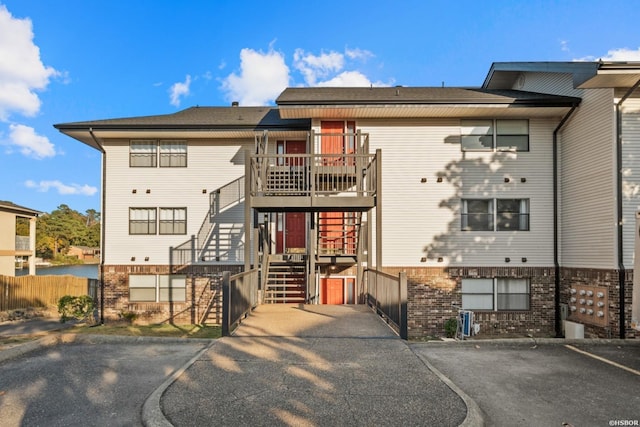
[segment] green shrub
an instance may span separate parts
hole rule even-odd
[[[89,319],[93,312],[95,305],[93,299],[87,295],[77,296],[65,295],[58,300],[58,311],[61,316],[61,322],[63,323],[70,319],[85,320]]]
[[[446,337],[451,338],[455,337],[455,336],[457,329],[457,320],[454,316],[445,321],[444,326]]]
[[[119,318],[129,323],[133,323],[139,315],[135,312],[122,310],[122,311],[118,313]]]

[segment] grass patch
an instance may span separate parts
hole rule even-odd
[[[13,347],[17,345],[23,344],[27,342],[42,338],[42,335],[23,335],[25,336],[7,337],[0,337],[0,350]]]
[[[167,337],[192,338],[216,339],[221,337],[221,326],[189,325],[155,324],[147,325],[129,325],[107,324],[98,326],[78,326],[67,331],[83,334],[98,334],[105,335]]]

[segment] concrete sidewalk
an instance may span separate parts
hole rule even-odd
[[[453,385],[433,371],[415,354],[407,343],[397,337],[381,319],[364,306],[261,305],[236,331],[234,336],[221,339],[196,357],[174,378],[167,381],[147,402],[143,417],[146,425],[221,425],[225,426],[256,425],[337,426],[344,425],[436,425],[441,426],[482,425],[482,416],[476,404]],[[152,411],[154,399],[161,405],[158,411]]]

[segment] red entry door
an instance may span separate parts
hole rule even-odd
[[[276,231],[276,253],[285,253],[287,249],[296,248],[306,248],[306,216],[304,212],[288,212],[278,215]],[[278,141],[278,152],[286,154],[306,154],[306,141]],[[286,164],[294,166],[304,164],[304,159],[294,159],[286,159]]]
[[[339,305],[344,303],[344,282],[343,278],[322,278],[322,304]]]

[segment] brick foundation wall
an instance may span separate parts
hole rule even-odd
[[[546,337],[555,336],[554,271],[553,267],[506,267],[422,268],[383,268],[386,273],[396,275],[403,271],[407,273],[408,287],[408,330],[410,339],[424,339],[430,337],[445,337],[444,323],[450,318],[456,316],[457,310],[453,305],[460,307],[462,302],[461,289],[462,278],[492,278],[496,277],[529,278],[531,286],[530,291],[530,311],[506,311],[474,312],[476,323],[480,324],[480,332],[477,337],[519,337],[530,335],[537,337]]]
[[[606,288],[608,292],[608,318],[605,326],[599,325],[578,320],[584,327],[585,338],[620,338],[619,320],[620,316],[620,301],[619,270],[613,269],[562,268],[560,276],[561,286],[561,303],[570,305],[571,289],[577,286],[598,286]],[[626,326],[625,333],[626,338],[638,338],[638,332],[630,328],[632,307],[633,279],[633,270],[627,270],[625,276],[625,322]],[[575,321],[576,316],[570,314],[568,320]]]
[[[183,274],[187,276],[186,283],[186,297],[184,302],[129,302],[129,274],[146,274],[165,275],[170,274],[170,265],[106,265],[101,267],[100,273],[104,282],[104,306],[103,310],[105,322],[119,321],[124,313],[136,313],[136,323],[142,324],[172,322],[179,324],[192,324],[199,323],[205,313],[207,307],[215,292],[220,292],[220,289],[211,289],[207,275],[219,274],[226,270],[234,274],[241,272],[244,268],[238,265],[226,266],[196,266],[185,268],[179,271],[173,271],[173,274]]]

